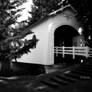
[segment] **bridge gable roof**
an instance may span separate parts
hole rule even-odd
[[[62,13],[66,11],[66,10],[71,11],[74,15],[75,17],[77,14],[77,12],[70,4],[65,6],[64,7],[57,10],[48,14],[48,15],[41,19],[36,22],[25,29],[26,30],[27,30],[31,29],[35,27],[41,23],[45,21],[54,16],[58,16],[57,15]]]

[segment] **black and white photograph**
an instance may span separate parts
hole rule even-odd
[[[92,92],[92,19],[91,21],[92,13],[92,5],[91,0],[0,0],[0,92]]]

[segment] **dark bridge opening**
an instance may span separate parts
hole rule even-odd
[[[73,38],[79,35],[78,31],[74,28],[72,26],[64,25],[59,27],[55,30],[54,37],[54,47],[59,46],[57,47],[63,46],[68,47],[72,47],[73,45]],[[72,55],[65,55],[65,58],[62,57],[62,54],[58,54],[58,55],[57,57],[55,53],[54,56],[54,60],[55,64],[60,63],[67,63],[65,62],[70,63],[72,63],[76,61],[72,59]]]

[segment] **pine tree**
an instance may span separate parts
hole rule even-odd
[[[30,52],[29,48],[30,50],[30,48],[34,48],[36,44],[37,40],[35,34],[31,40],[27,40],[23,41],[20,39],[22,39],[27,35],[32,33],[32,32],[28,30],[23,30],[27,27],[24,26],[20,28],[16,29],[12,28],[11,25],[17,23],[17,18],[21,15],[17,14],[18,12],[24,10],[22,9],[17,9],[15,8],[23,4],[23,2],[27,1],[25,0],[12,0],[14,1],[6,0],[0,0],[0,57],[1,71],[5,74],[9,72],[10,72],[10,64],[12,60],[12,59],[16,58],[15,59],[20,57],[24,54]]]

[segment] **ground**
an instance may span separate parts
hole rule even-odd
[[[61,69],[59,64],[59,66],[57,65],[58,66],[53,66],[54,71],[51,70],[49,73],[45,74],[41,74],[37,76],[28,75],[24,76],[20,76],[4,77],[0,77],[0,92],[52,92],[50,91],[55,92],[62,92],[60,91],[65,92],[92,92],[92,87],[91,89],[92,85],[92,59],[88,59],[85,61],[87,62],[80,65],[76,64],[73,66],[66,67],[62,68],[61,66]]]

